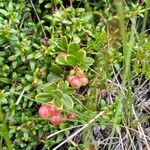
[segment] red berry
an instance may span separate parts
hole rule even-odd
[[[76,115],[74,114],[67,114],[67,119],[71,121],[72,121],[76,119]]]
[[[79,78],[80,81],[82,86],[84,86],[88,84],[88,80],[87,77],[83,76]]]
[[[79,77],[76,77],[72,79],[70,83],[70,84],[73,88],[78,89],[81,87],[81,83],[79,79],[77,78]]]
[[[43,118],[47,118],[50,117],[50,113],[49,109],[50,111],[50,106],[45,104],[41,105],[38,111],[39,115]]]
[[[54,106],[52,104],[49,109],[50,117],[51,117],[61,112]]]
[[[52,118],[51,117],[50,124],[55,125],[60,125],[62,122],[62,114],[60,113],[55,114]]]

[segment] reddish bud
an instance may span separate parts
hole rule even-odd
[[[78,89],[81,87],[81,83],[79,79],[77,78],[79,77],[76,77],[72,79],[70,83],[70,84],[73,88]]]
[[[87,77],[83,76],[79,78],[80,81],[82,86],[84,86],[88,84],[88,80]]]
[[[52,118],[51,117],[50,124],[55,125],[60,125],[62,122],[62,114],[60,113],[55,114]]]
[[[67,119],[71,121],[72,121],[76,119],[76,115],[74,114],[67,114]]]
[[[41,105],[38,111],[39,115],[43,118],[47,118],[50,117],[50,106],[45,104],[44,104],[42,105]]]
[[[61,112],[58,110],[59,109],[54,106],[52,104],[49,109],[50,117],[51,117],[59,113]]]
[[[67,78],[67,80],[69,83],[75,78],[77,77],[73,75],[69,75]]]

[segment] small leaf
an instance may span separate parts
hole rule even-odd
[[[94,59],[90,57],[86,57],[85,62],[87,64],[90,66],[91,65],[94,63]]]
[[[79,50],[77,53],[76,59],[77,57],[77,62],[84,62],[84,61],[86,57],[86,52],[83,50]]]
[[[56,98],[53,103],[54,103],[55,106],[59,108],[62,108],[63,106],[63,105],[60,98]]]
[[[39,52],[39,54],[38,52],[35,56],[35,59],[38,59],[42,57],[43,55],[43,54]]]
[[[4,83],[8,83],[7,84],[11,83],[10,79],[6,78],[0,77],[0,81]]]
[[[65,55],[58,55],[56,58],[56,62],[61,65],[65,65],[66,64],[65,59]]]
[[[76,57],[72,55],[67,55],[65,58],[66,63],[69,65],[74,67],[75,66],[77,61],[76,62]]]
[[[69,110],[71,110],[73,108],[74,104],[71,97],[69,95],[65,94],[63,94],[63,98],[62,96],[61,100],[64,107],[64,109]]]
[[[18,61],[17,63],[17,61],[13,61],[12,63],[12,67],[14,70],[17,66]]]
[[[73,37],[73,41],[77,43],[80,43],[81,39],[77,36],[79,35],[74,34]]]
[[[34,61],[30,61],[30,67],[33,72],[35,69],[35,62]]]
[[[63,94],[63,92],[62,91],[57,89],[58,90],[53,90],[52,93],[53,96],[57,98],[62,98]]]
[[[75,90],[71,87],[69,87],[69,83],[67,82],[60,82],[58,85],[60,90],[61,90],[65,93],[72,94],[74,91]]]
[[[52,82],[53,83],[48,83],[44,85],[43,90],[43,92],[48,93],[52,92],[51,91],[56,89],[57,88],[56,84]]]
[[[0,13],[4,15],[5,16],[8,14],[7,11],[3,10],[5,9],[0,9]]]
[[[8,58],[9,61],[13,61],[16,60],[18,56],[17,55],[13,55]]]
[[[69,44],[68,49],[68,53],[73,55],[77,55],[76,54],[80,49],[79,45],[77,43],[73,42]]]
[[[43,3],[45,1],[43,0],[39,0],[39,4]]]
[[[31,89],[33,87],[32,84],[29,84],[23,88],[25,89],[23,90],[27,91]]]
[[[52,95],[49,93],[41,93],[39,94],[35,97],[37,101],[46,102],[50,101],[51,99],[52,101]]]
[[[86,57],[84,62],[78,65],[80,65],[80,69],[81,68],[85,70],[87,70],[89,66],[90,66],[94,63],[94,59],[93,59],[90,57]]]
[[[29,75],[25,75],[25,77],[28,81],[32,81],[33,80],[33,76]]]
[[[62,47],[66,50],[67,50],[68,46],[68,41],[66,37],[67,36],[63,36],[61,40]]]
[[[53,63],[51,68],[50,69],[53,73],[59,75],[63,73],[63,69],[58,65]]]
[[[51,74],[50,72],[47,76],[47,81],[51,83],[57,81],[59,77],[59,76],[51,72]]]
[[[51,3],[47,3],[45,6],[45,8],[51,8]]]
[[[23,132],[25,142],[26,141],[27,141],[29,137],[28,133],[27,132]]]

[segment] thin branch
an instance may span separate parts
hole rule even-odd
[[[25,91],[25,90],[24,88],[18,99],[16,103],[17,106],[20,102],[22,98]]]
[[[147,140],[143,129],[140,123],[138,123],[139,132],[140,130],[141,132],[140,133],[142,137],[142,134],[147,148],[147,150],[150,150],[150,147]],[[135,119],[138,120],[138,118],[136,114],[133,106],[132,105],[133,112],[135,116]]]
[[[82,127],[84,125],[77,125],[79,126],[75,126],[67,128],[66,128],[60,131],[58,131],[48,136],[47,135],[47,139],[52,137],[58,134],[66,131],[72,129],[79,127]]]

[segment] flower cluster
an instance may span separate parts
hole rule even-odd
[[[78,89],[82,86],[86,86],[88,84],[88,80],[86,76],[82,70],[78,68],[75,69],[70,71],[70,74],[67,78],[67,80],[72,87],[76,89]]]

